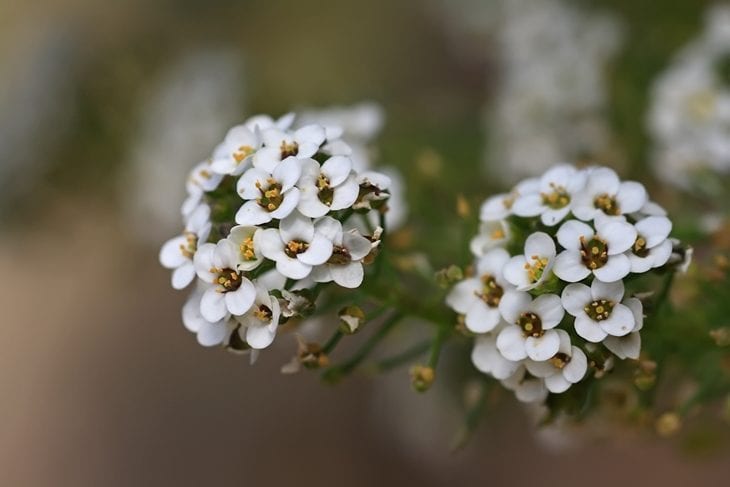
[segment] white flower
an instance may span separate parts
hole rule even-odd
[[[557,256],[553,272],[561,279],[568,282],[577,282],[583,280],[592,273],[599,279],[605,282],[612,282],[622,279],[630,272],[631,266],[629,258],[623,253],[635,243],[637,230],[627,222],[616,219],[600,219],[596,223],[596,232],[588,224],[575,220],[570,220],[564,223],[557,232],[557,240],[565,250]]]
[[[516,361],[522,360],[528,357],[537,361],[547,360],[558,352],[560,340],[555,328],[560,322],[565,314],[559,296],[552,294],[541,295],[533,300],[528,293],[520,291],[510,291],[503,296],[499,305],[499,310],[502,316],[510,325],[500,332],[497,339],[497,347],[502,355],[509,360]]]
[[[224,176],[214,172],[209,161],[205,161],[196,165],[191,171],[186,182],[186,188],[188,196],[183,203],[181,210],[183,217],[188,218],[192,213],[201,203],[204,193],[215,190],[220,184]]]
[[[498,350],[496,344],[497,335],[494,333],[488,333],[477,337],[474,344],[471,355],[472,362],[477,369],[486,374],[489,374],[497,379],[502,380],[506,379],[513,375],[520,366],[520,362],[511,361],[506,359]]]
[[[360,188],[357,200],[353,205],[353,209],[361,209],[370,210],[377,206],[377,204],[388,198],[391,181],[389,177],[381,173],[373,171],[365,171],[357,175],[357,181]]]
[[[250,310],[238,319],[245,329],[245,341],[252,349],[262,349],[268,347],[274,340],[281,316],[280,307],[278,300],[270,295],[268,289],[262,285],[256,282],[255,287],[255,300]]]
[[[668,218],[661,216],[651,216],[641,220],[634,225],[637,232],[637,237],[631,248],[626,254],[629,258],[631,263],[631,272],[636,273],[642,273],[654,268],[663,266],[669,259],[672,253],[672,244],[668,237],[672,227],[672,223]]]
[[[560,340],[560,344],[558,352],[552,357],[545,361],[540,362],[527,359],[524,364],[528,372],[536,377],[544,379],[545,385],[548,390],[553,393],[560,393],[564,392],[573,384],[577,383],[584,377],[587,370],[587,358],[584,352],[577,347],[572,345],[568,333],[563,330],[556,330]]]
[[[476,258],[482,256],[487,252],[492,249],[506,244],[509,240],[511,236],[511,232],[509,226],[505,220],[497,220],[493,221],[488,221],[480,223],[479,232],[470,242],[470,250]]]
[[[263,260],[263,256],[260,251],[254,245],[254,236],[258,228],[254,226],[241,226],[239,225],[232,228],[227,238],[238,249],[239,255],[239,262],[237,269],[241,271],[250,271],[258,267]]]
[[[488,222],[505,219],[512,214],[512,208],[517,198],[521,195],[532,193],[539,190],[540,184],[540,180],[536,178],[528,179],[521,182],[509,193],[500,194],[489,198],[480,206],[480,220],[484,222]]]
[[[292,279],[303,279],[310,274],[314,266],[322,265],[329,260],[333,252],[333,242],[314,228],[313,221],[297,212],[293,213],[280,222],[279,229],[274,228],[259,230],[254,237],[254,246],[267,258],[276,262],[276,269],[285,276]]]
[[[242,315],[249,310],[254,301],[255,291],[253,284],[238,269],[243,262],[239,247],[230,240],[224,239],[215,244],[207,243],[199,247],[194,258],[194,265],[199,278],[208,285],[201,299],[201,314],[208,322],[217,322],[221,320],[229,313],[238,316]]]
[[[586,221],[593,220],[598,212],[609,216],[614,216],[633,213],[640,210],[648,200],[644,186],[637,182],[631,181],[621,182],[617,175],[612,169],[605,167],[596,167],[588,170],[587,179],[585,189],[574,197],[571,209],[574,215],[578,218]]]
[[[254,132],[267,130],[272,128],[284,131],[289,129],[293,124],[295,117],[295,113],[288,113],[275,120],[268,115],[259,114],[251,117],[246,120],[243,125],[251,131]]]
[[[571,211],[571,204],[575,196],[584,189],[586,181],[586,173],[568,165],[559,165],[548,170],[540,179],[539,191],[522,195],[516,199],[511,211],[516,215],[524,217],[532,217],[540,215],[542,223],[548,226],[555,225],[564,219]]]
[[[312,159],[306,159],[302,161],[302,173],[298,186],[301,192],[298,207],[299,211],[306,216],[314,218],[324,216],[331,210],[338,210],[351,207],[357,199],[359,192],[359,186],[355,175],[352,171],[352,164],[349,158],[341,156],[333,156],[325,161],[321,166],[318,162]]]
[[[332,254],[325,263],[314,268],[311,275],[315,282],[328,282],[333,281],[344,288],[358,288],[362,282],[364,275],[362,260],[373,250],[373,243],[355,230],[344,231],[340,222],[330,217],[323,217],[315,223],[315,231],[325,236],[333,245]]]
[[[274,128],[262,131],[263,147],[254,153],[253,162],[254,167],[272,174],[280,162],[290,157],[301,159],[310,158],[316,154],[325,139],[325,129],[319,125],[313,124],[300,128],[293,132]]]
[[[631,358],[632,359],[638,359],[641,347],[641,340],[640,331],[643,326],[643,307],[641,301],[636,298],[628,298],[623,301],[623,305],[629,308],[633,315],[634,323],[634,327],[630,334],[622,336],[609,336],[602,342],[611,352],[621,359]]]
[[[555,262],[556,252],[555,243],[550,236],[542,232],[535,232],[526,239],[524,247],[524,255],[513,256],[504,267],[504,277],[520,291],[533,289],[541,285],[550,274]]]
[[[201,300],[205,291],[205,286],[202,285],[197,287],[191,296],[187,300],[182,309],[182,318],[184,326],[191,332],[196,334],[197,341],[200,345],[208,347],[223,344],[235,326],[235,323],[227,316],[215,322],[211,322],[205,319],[201,313]]]
[[[484,333],[493,330],[501,321],[499,306],[505,292],[513,289],[503,276],[503,269],[509,258],[507,251],[500,248],[495,248],[479,259],[476,264],[477,276],[463,280],[455,285],[446,299],[447,304],[457,312],[465,315],[465,323],[468,329],[475,333]]]
[[[248,128],[246,125],[239,125],[230,129],[220,146],[216,150],[211,166],[215,172],[220,174],[241,175],[249,166],[253,155],[260,146],[260,139],[257,132]]]
[[[622,281],[606,283],[594,278],[590,288],[582,284],[569,284],[563,291],[561,299],[563,306],[569,314],[575,317],[575,329],[578,335],[590,342],[596,343],[602,341],[608,336],[625,336],[634,329],[635,322],[633,313],[628,307],[621,303],[624,295],[624,286]]]
[[[196,274],[193,262],[193,258],[199,243],[207,240],[211,227],[209,218],[210,208],[204,204],[198,206],[190,216],[183,234],[167,241],[162,247],[159,254],[160,263],[165,267],[173,270],[171,281],[173,288],[182,289],[188,286],[193,280]]]
[[[548,392],[543,379],[535,377],[528,373],[524,365],[520,365],[516,371],[511,376],[506,379],[501,381],[502,385],[506,388],[513,391],[519,401],[529,403],[542,402],[547,398]]]
[[[289,157],[276,166],[274,170],[270,173],[255,167],[246,171],[237,183],[237,190],[240,196],[246,201],[238,211],[235,217],[236,223],[243,225],[258,225],[267,223],[273,219],[282,219],[288,216],[297,206],[300,196],[300,191],[295,185],[299,180],[301,173],[301,165],[295,157]]]

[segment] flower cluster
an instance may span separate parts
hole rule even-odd
[[[667,70],[659,76],[653,87],[651,108],[648,118],[648,127],[655,143],[653,159],[655,171],[658,177],[671,184],[686,189],[700,189],[718,186],[712,173],[730,174],[730,137],[727,132],[730,126],[730,8],[726,6],[715,6],[708,10],[705,17],[705,28],[699,37],[685,46]]]
[[[356,170],[350,157],[352,150],[342,139],[343,130],[337,127],[308,124],[294,129],[294,115],[287,115],[277,120],[264,116],[256,116],[230,129],[209,159],[197,165],[190,174],[187,184],[188,196],[182,207],[184,230],[182,234],[166,242],[160,252],[160,263],[172,271],[172,287],[182,290],[197,279],[194,292],[183,308],[183,322],[204,346],[223,344],[234,350],[263,349],[272,343],[279,325],[310,305],[301,290],[309,288],[311,294],[322,284],[332,282],[345,288],[359,288],[364,278],[363,264],[372,260],[382,230],[372,225],[369,232],[360,230],[364,226],[357,217],[369,224],[369,213],[385,214],[391,179],[377,172]]]
[[[447,297],[447,304],[462,316],[465,329],[477,335],[471,359],[479,370],[496,378],[525,402],[542,401],[551,393],[564,392],[588,373],[589,355],[603,347],[605,354],[620,358],[638,358],[641,344],[640,331],[643,324],[643,303],[626,291],[624,280],[634,274],[641,274],[667,265],[673,253],[673,243],[669,236],[672,226],[663,209],[649,200],[645,188],[637,182],[620,180],[614,171],[603,166],[579,170],[566,164],[550,168],[542,177],[521,182],[509,193],[491,197],[481,206],[481,231],[470,244],[476,258],[473,275],[457,283]]]

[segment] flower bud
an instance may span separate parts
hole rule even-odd
[[[358,306],[353,305],[344,308],[339,311],[340,325],[339,330],[345,334],[353,334],[359,331],[365,323],[365,312]]]
[[[657,420],[655,424],[656,431],[660,436],[667,437],[672,436],[680,430],[682,424],[679,415],[673,412],[669,412],[661,415]]]
[[[435,278],[439,286],[445,289],[449,287],[454,283],[463,279],[464,279],[464,274],[463,270],[459,267],[455,265],[452,265],[448,267],[440,270],[435,273]]]
[[[414,365],[410,370],[411,384],[414,390],[418,392],[426,392],[432,385],[435,379],[435,372],[432,367],[420,365]]]

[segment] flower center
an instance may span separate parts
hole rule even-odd
[[[566,207],[570,203],[571,199],[569,194],[563,186],[559,186],[554,183],[550,183],[550,187],[552,188],[552,192],[548,193],[541,193],[542,201],[544,205],[552,209],[560,209]]]
[[[647,247],[647,242],[645,238],[641,236],[638,236],[635,242],[632,247],[632,252],[639,257],[645,257],[649,254],[649,250]]]
[[[321,202],[329,207],[332,203],[334,194],[334,189],[331,187],[329,179],[323,174],[320,173],[317,179],[316,185],[318,190],[318,197]]]
[[[495,277],[490,274],[484,274],[481,278],[483,285],[482,292],[476,295],[485,302],[488,306],[495,308],[498,306],[504,293],[503,288],[496,281]]]
[[[240,274],[235,270],[228,268],[212,268],[210,272],[218,276],[214,279],[213,283],[219,285],[219,292],[224,292],[235,291],[241,286],[242,280]]]
[[[530,257],[531,263],[529,261],[525,263],[524,267],[527,272],[529,281],[532,283],[538,282],[542,277],[547,266],[549,262],[548,258],[535,255]]]
[[[331,256],[327,262],[329,264],[341,265],[345,265],[351,262],[352,260],[351,256],[348,250],[344,247],[335,245]]]
[[[605,214],[615,216],[620,214],[620,209],[615,197],[612,196],[606,193],[604,193],[595,197],[594,202],[594,206],[599,209],[603,211]]]
[[[522,329],[524,336],[538,338],[543,336],[544,332],[541,320],[539,316],[532,312],[526,312],[521,314],[516,324]]]
[[[257,259],[254,250],[253,237],[246,237],[241,243],[239,247],[240,252],[243,259],[247,261],[251,261]]]
[[[267,323],[271,322],[273,315],[272,310],[268,307],[262,304],[257,307],[253,312],[254,316],[261,321]]]
[[[505,234],[504,230],[500,227],[497,227],[492,231],[490,235],[492,239],[496,240],[500,240],[505,238]]]
[[[309,248],[309,244],[306,242],[298,240],[292,240],[287,243],[284,249],[286,255],[291,258],[295,258],[299,254],[303,253]]]
[[[559,369],[563,369],[571,360],[571,356],[561,352],[557,352],[549,361],[553,366]]]
[[[608,262],[608,256],[607,252],[608,246],[605,241],[595,236],[586,242],[585,236],[580,236],[580,242],[581,248],[580,253],[582,261],[587,268],[594,270],[602,267]]]
[[[299,147],[297,142],[286,143],[286,141],[282,141],[280,148],[280,153],[281,159],[285,159],[286,157],[293,156],[297,156]]]
[[[243,160],[254,152],[253,147],[247,145],[243,145],[238,148],[235,152],[233,152],[232,156],[237,164],[240,164]]]
[[[585,306],[584,310],[591,319],[595,321],[601,321],[606,320],[610,316],[615,305],[615,303],[611,301],[604,299],[595,300]]]
[[[191,232],[185,232],[186,243],[179,246],[181,254],[188,259],[192,259],[197,248],[197,235]]]
[[[283,200],[282,187],[274,178],[268,178],[266,182],[267,186],[265,189],[259,180],[256,182],[256,186],[259,190],[262,196],[256,199],[259,205],[269,211],[273,211],[279,208]]]

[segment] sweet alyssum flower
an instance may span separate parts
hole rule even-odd
[[[614,359],[637,359],[641,350],[641,331],[644,321],[642,300],[651,295],[639,277],[653,271],[683,272],[690,251],[669,236],[672,225],[663,208],[651,201],[641,183],[621,181],[612,169],[597,167],[578,169],[562,164],[548,171],[540,178],[525,180],[510,191],[486,200],[480,210],[481,232],[469,243],[475,260],[476,274],[456,282],[446,298],[446,303],[460,315],[469,332],[476,334],[470,359],[478,370],[499,380],[523,402],[540,402],[551,394],[569,394],[573,383],[601,378]]]
[[[366,277],[365,266],[378,258],[372,250],[379,245],[383,228],[376,228],[371,235],[355,229],[368,228],[373,216],[367,212],[374,208],[381,216],[388,211],[389,178],[374,171],[358,172],[347,155],[353,151],[339,137],[345,133],[336,127],[325,128],[313,122],[291,130],[296,118],[289,114],[277,120],[265,115],[253,117],[231,129],[209,159],[194,167],[186,184],[189,195],[182,207],[184,233],[164,244],[160,252],[160,263],[173,270],[173,286],[182,289],[198,277],[193,292],[183,309],[183,323],[205,346],[222,345],[235,352],[267,348],[275,338],[279,325],[309,314],[316,309],[316,299],[322,287],[337,285],[347,288],[358,288]]]

